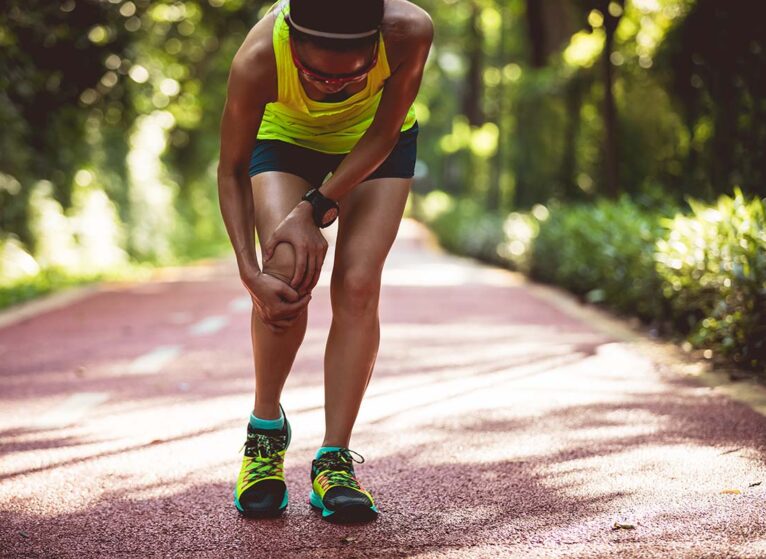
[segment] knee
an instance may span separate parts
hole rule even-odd
[[[381,274],[373,270],[351,269],[333,275],[331,292],[333,312],[357,315],[372,311],[377,308],[381,283]]]
[[[281,242],[274,248],[272,256],[269,260],[262,265],[262,271],[279,279],[289,284],[294,274],[295,260],[294,250],[290,244],[285,242]]]

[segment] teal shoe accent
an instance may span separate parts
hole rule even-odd
[[[312,488],[310,492],[310,505],[317,509],[322,510],[322,514],[323,518],[330,516],[336,512],[330,510],[325,507],[322,501]]]
[[[280,417],[276,419],[270,420],[260,418],[255,416],[251,411],[249,421],[250,425],[255,429],[276,429],[281,430],[283,426],[285,420],[285,416],[282,411],[281,404],[280,407]]]
[[[339,450],[344,447],[332,446],[321,446],[317,451],[315,455],[315,459],[319,458],[326,452],[337,450]]]
[[[287,426],[287,434],[286,449],[289,448],[290,443],[291,439],[291,427],[289,422],[285,416],[285,422]]]

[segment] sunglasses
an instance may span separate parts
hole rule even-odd
[[[292,37],[289,38],[290,48],[293,61],[296,67],[310,80],[328,85],[337,85],[356,82],[363,80],[376,64],[378,55],[378,40],[374,44],[374,53],[371,62],[365,67],[358,71],[347,74],[330,74],[319,72],[308,67],[302,63],[297,55],[294,43]]]

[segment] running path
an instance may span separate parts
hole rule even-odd
[[[282,519],[242,520],[231,501],[253,390],[249,302],[232,261],[186,270],[176,278],[139,285],[111,285],[80,300],[0,329],[0,557],[366,558],[591,557],[766,557],[766,419],[746,406],[656,364],[650,355],[564,310],[514,274],[437,251],[421,227],[406,219],[384,270],[381,300],[381,343],[374,375],[362,406],[351,446],[368,460],[356,468],[360,479],[375,497],[382,514],[374,524],[340,527],[326,523],[307,505],[310,461],[323,435],[322,355],[331,317],[328,283],[332,264],[332,242],[310,307],[308,331],[282,400],[295,433],[285,461],[290,503]],[[612,529],[616,521],[635,528]]]

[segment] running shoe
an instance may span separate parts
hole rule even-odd
[[[247,431],[247,438],[240,451],[244,448],[244,455],[234,494],[234,503],[239,512],[246,517],[271,517],[280,515],[286,509],[288,501],[288,493],[284,477],[284,458],[291,439],[291,428],[280,402],[280,408],[284,418],[283,429],[254,429],[248,422]]]
[[[325,452],[320,458],[312,460],[311,478],[312,482],[312,488],[309,498],[309,502],[312,507],[322,511],[322,518],[332,522],[360,522],[374,520],[378,515],[379,511],[375,505],[371,493],[363,488],[355,476],[353,462],[363,463],[364,459],[361,455],[347,448],[342,448],[338,450]],[[353,459],[352,452],[361,458],[360,462]]]

